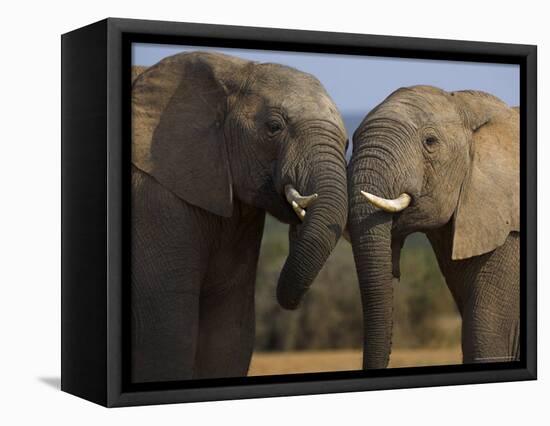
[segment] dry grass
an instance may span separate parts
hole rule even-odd
[[[249,376],[260,375],[268,375],[302,373],[355,370],[361,369],[362,359],[362,352],[355,350],[336,350],[334,351],[311,351],[289,352],[274,352],[254,353],[249,371]],[[390,367],[402,367],[436,365],[461,364],[461,347],[439,349],[394,349],[391,356]]]

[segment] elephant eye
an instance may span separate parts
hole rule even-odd
[[[432,136],[431,136],[424,138],[424,145],[425,145],[427,149],[433,149],[438,142],[437,138]]]
[[[284,127],[282,123],[278,120],[272,120],[267,122],[266,126],[269,133],[273,135],[281,131]]]

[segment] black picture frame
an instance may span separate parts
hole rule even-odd
[[[536,46],[524,45],[259,28],[110,18],[62,35],[62,373],[61,384],[62,390],[108,407],[183,402],[451,385],[537,379],[536,272],[537,254],[536,250],[537,52]],[[130,111],[130,46],[132,42],[161,43],[361,55],[520,64],[521,200],[521,362],[402,368],[394,369],[234,378],[132,385],[127,381],[125,293],[129,272],[128,250]]]

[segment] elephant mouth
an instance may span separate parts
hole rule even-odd
[[[273,216],[282,222],[291,225],[298,225],[302,224],[302,221],[297,215],[289,204],[285,201],[283,196],[281,200],[280,208],[278,208],[274,211],[269,211]]]
[[[291,225],[299,225],[302,221],[291,205],[283,191],[278,191],[277,187],[272,179],[268,178],[264,183],[258,195],[253,201],[256,206],[262,208],[275,218],[283,223]]]
[[[268,209],[269,213],[281,221],[290,225],[301,225],[304,221],[307,214],[308,208],[312,206],[319,197],[317,193],[315,193],[308,195],[303,195],[291,184],[286,184],[284,187],[284,194],[278,194],[278,204],[272,209]]]
[[[286,180],[283,185],[276,185],[273,179],[269,178],[264,184],[261,192],[262,196],[257,199],[258,205],[262,207],[269,213],[277,219],[284,223],[292,225],[299,225],[305,220],[308,208],[316,202],[319,197],[317,193],[306,195],[301,194],[290,180]]]
[[[285,194],[277,194],[277,200],[276,204],[269,209],[266,210],[277,219],[282,222],[289,225],[303,225],[307,212],[307,208],[302,207],[297,203],[293,206],[292,202],[289,202]]]

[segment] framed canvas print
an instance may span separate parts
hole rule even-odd
[[[115,19],[107,19],[62,36],[62,390],[103,405],[119,406],[536,379],[536,46]]]

